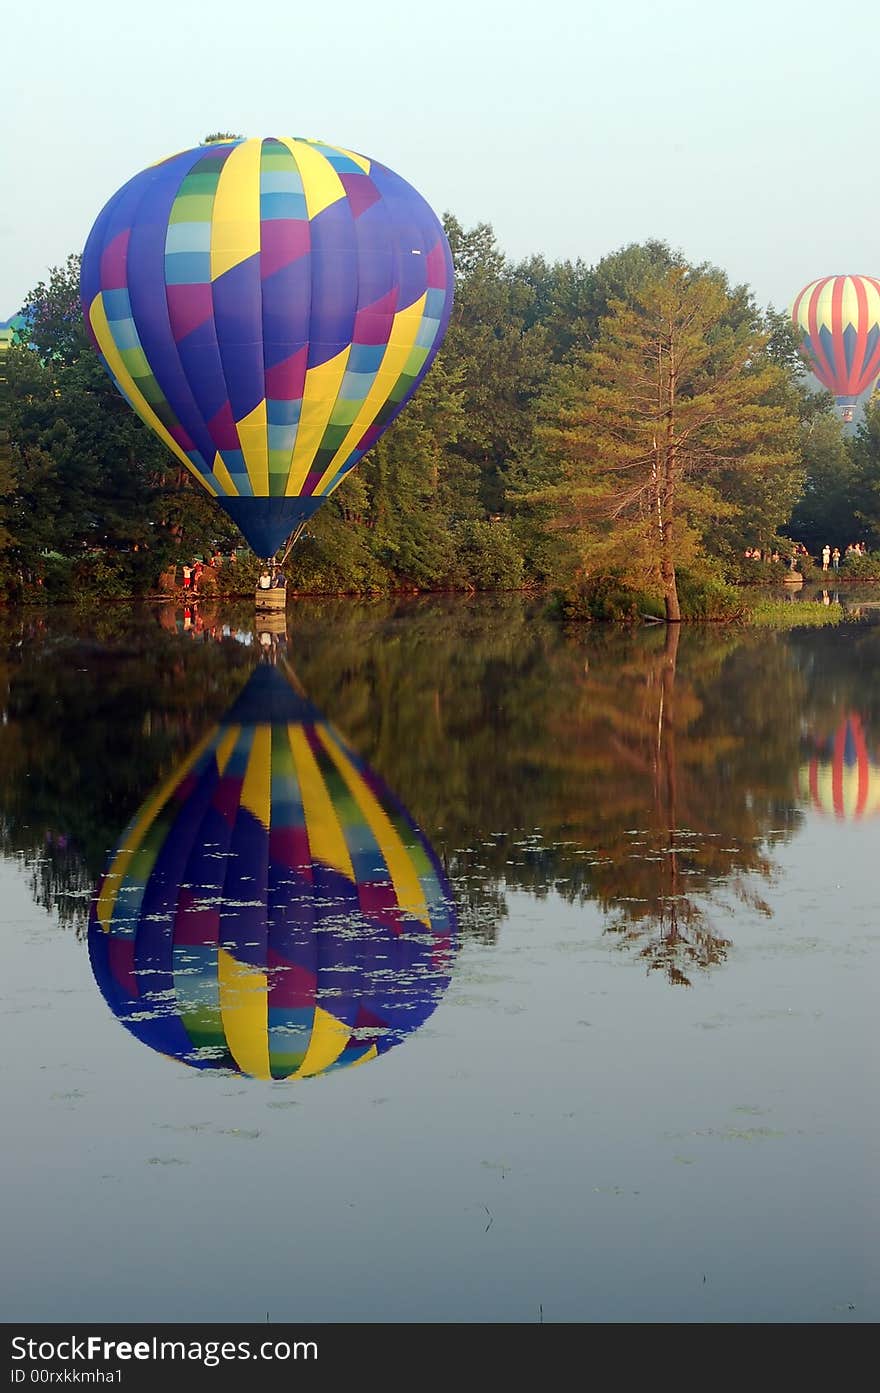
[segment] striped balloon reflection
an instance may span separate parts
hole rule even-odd
[[[849,713],[830,736],[818,744],[810,759],[801,765],[799,772],[799,789],[802,798],[808,801],[817,811],[841,821],[854,821],[876,815],[880,809],[880,764],[871,751],[861,719],[856,713]]]

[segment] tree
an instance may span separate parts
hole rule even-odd
[[[438,356],[459,374],[465,415],[447,453],[456,456],[476,482],[482,516],[497,517],[509,511],[507,495],[511,466],[528,454],[534,437],[535,407],[544,388],[551,361],[547,330],[534,319],[534,288],[511,272],[488,223],[465,231],[454,217],[447,215],[444,221],[455,265],[455,304],[445,343]]]
[[[564,360],[575,347],[584,347],[595,332],[598,320],[596,312],[597,294],[596,271],[580,260],[548,264],[542,256],[532,256],[514,267],[507,273],[514,296],[518,294],[525,330],[540,325],[546,333],[550,352],[555,361]]]
[[[859,533],[866,532],[875,549],[880,543],[880,400],[875,396],[866,406],[863,418],[848,445],[853,467],[853,496]]]
[[[753,476],[797,464],[797,419],[786,396],[786,370],[770,360],[757,314],[743,289],[731,289],[721,271],[705,266],[693,268],[674,262],[669,268],[646,271],[626,299],[611,299],[594,348],[561,371],[547,405],[546,444],[559,469],[559,482],[535,496],[551,506],[550,526],[577,538],[583,572],[617,571],[643,588],[659,587],[669,623],[681,619],[676,569],[696,563],[710,554],[712,528],[738,511],[727,474]]]
[[[183,548],[190,554],[216,541],[234,536],[232,525],[121,398],[87,339],[79,298],[79,257],[72,256],[34,289],[26,303],[22,345],[13,345],[6,354],[5,413],[9,439],[9,480],[0,469],[0,489],[7,488],[2,509],[19,569],[24,575],[41,573],[44,553],[60,553],[88,579],[89,554],[105,553],[120,570],[119,584],[135,592],[151,588],[168,562]],[[66,572],[61,583],[66,586],[78,578]]]
[[[803,426],[803,452],[806,474],[805,487],[792,512],[789,530],[792,538],[803,543],[813,555],[818,555],[825,542],[843,548],[862,534],[862,525],[856,517],[857,471],[852,451],[848,447],[840,419],[834,411],[830,409],[819,413]]]
[[[784,528],[785,534],[817,554],[825,542],[838,543],[842,548],[857,535],[859,529],[854,512],[854,468],[832,392],[812,390],[805,366],[802,346],[803,334],[786,313],[778,312],[772,306],[764,313],[768,334],[767,356],[787,370],[791,398],[796,406],[800,424],[803,477],[792,504],[791,515]],[[748,542],[762,544],[762,539],[753,535]]]
[[[644,243],[631,243],[603,257],[592,270],[592,296],[588,314],[593,338],[598,334],[601,320],[609,314],[614,301],[632,302],[637,294],[676,267],[685,269],[687,264],[681,253],[673,251],[665,242],[651,239]]]
[[[12,451],[9,433],[9,393],[7,373],[7,356],[10,345],[5,342],[0,348],[0,558],[8,550],[12,540],[12,536],[6,524],[7,511],[6,500],[14,489],[14,472],[12,460]],[[3,564],[0,559],[0,585],[2,585]]]
[[[19,340],[33,348],[41,361],[70,366],[85,352],[90,350],[79,297],[80,255],[70,254],[63,266],[51,268],[47,281],[41,281],[30,293],[23,308],[24,323],[18,334]]]

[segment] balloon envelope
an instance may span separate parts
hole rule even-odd
[[[803,288],[791,307],[791,319],[803,334],[803,353],[808,365],[823,385],[834,394],[839,405],[849,408],[870,387],[880,372],[880,280],[866,275],[822,277]]]
[[[393,795],[274,666],[261,665],[229,712],[171,778],[144,803],[113,854],[92,906],[88,934],[92,969],[107,1003],[132,1034],[157,1051],[202,1069],[230,1069],[266,1080],[308,1076],[370,1059],[385,1052],[426,1021],[449,983],[457,933],[451,892],[430,845]]]
[[[27,317],[21,313],[17,313],[4,321],[0,321],[0,363],[9,347],[16,343],[20,342],[20,331],[27,328]]]
[[[424,378],[445,334],[452,303],[452,261],[442,224],[419,193],[393,171],[360,154],[307,139],[269,138],[212,143],[182,152],[136,175],[108,201],[92,228],[82,257],[81,296],[87,327],[108,372],[130,405],[228,512],[258,555],[270,556],[301,521],[308,519],[382,434]]]
[[[876,815],[880,810],[880,764],[870,755],[863,726],[857,714],[850,714],[840,724],[830,738],[824,741],[809,761],[800,767],[799,780],[801,796],[820,812],[840,820],[853,821]]]

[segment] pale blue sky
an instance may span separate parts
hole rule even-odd
[[[379,159],[416,185],[438,212],[453,211],[465,225],[490,221],[506,254],[594,260],[628,242],[655,236],[751,285],[759,302],[784,306],[804,283],[825,273],[880,273],[876,103],[873,62],[880,44],[880,20],[874,0],[850,0],[845,9],[812,0],[741,0],[725,7],[710,0],[629,0],[628,4],[541,0],[527,8],[509,0],[453,0],[432,4],[319,0],[146,0],[137,6],[120,0],[43,0],[43,4],[6,6],[3,17],[6,135],[0,151],[0,319],[12,313],[47,268],[81,247],[103,203],[132,173],[220,127],[254,135],[284,134],[319,137]]]

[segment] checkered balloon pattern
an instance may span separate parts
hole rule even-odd
[[[228,512],[258,555],[271,556],[299,523],[309,518],[388,427],[424,378],[443,339],[452,306],[453,264],[442,224],[418,191],[391,170],[359,154],[312,140],[280,137],[221,141],[186,150],[136,175],[109,200],[92,227],[82,258],[81,297],[87,328],[109,374],[130,405]]]

